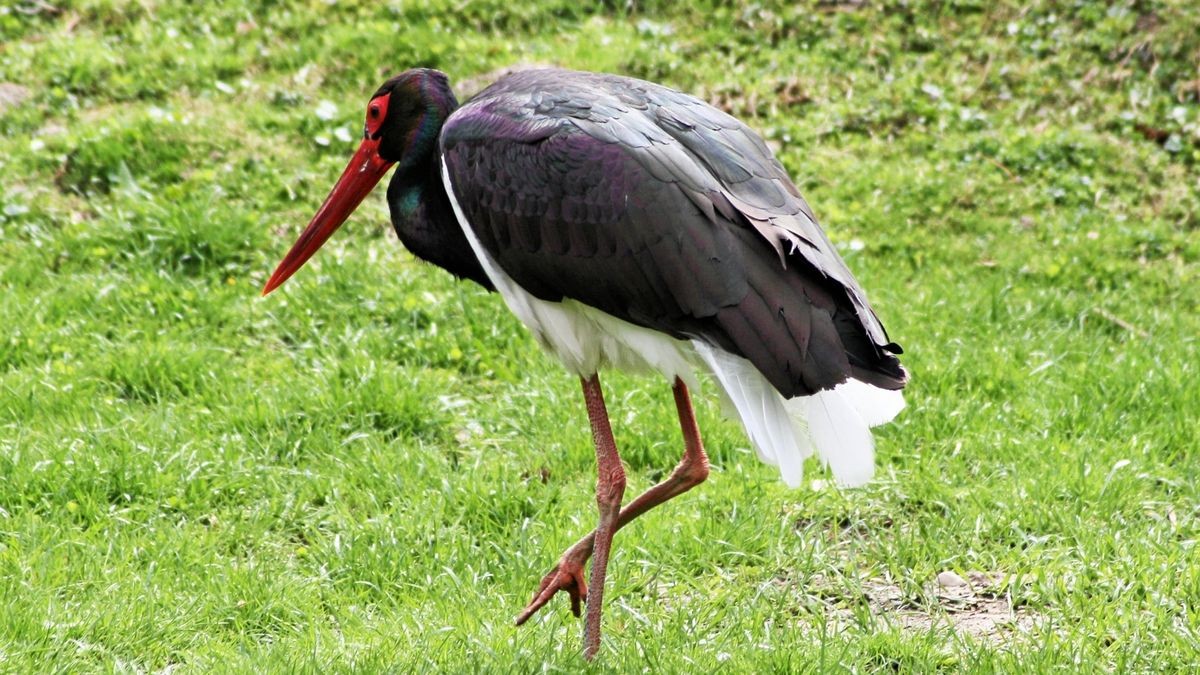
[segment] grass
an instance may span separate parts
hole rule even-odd
[[[698,409],[715,470],[708,484],[623,530],[616,541],[600,671],[1193,671],[1200,666],[1200,293],[1200,14],[1192,2],[870,3],[619,3],[607,11],[564,0],[206,4],[78,0],[0,8],[0,82],[9,83],[0,115],[0,664],[9,672],[578,671],[580,628],[561,599],[521,630],[510,623],[559,552],[593,524],[594,459],[576,381],[544,355],[496,298],[413,261],[390,234],[381,190],[295,280],[265,301],[257,296],[266,275],[323,197],[351,151],[366,97],[384,77],[409,66],[438,66],[460,82],[521,61],[621,72],[695,91],[742,117],[769,138],[863,283],[914,373],[907,412],[878,433],[879,477],[865,490],[836,491],[814,465],[809,486],[789,492],[704,394]],[[666,383],[611,374],[605,380],[633,492],[661,477],[681,451]],[[1012,608],[1011,623],[975,633],[931,582],[940,571],[998,575],[988,592]]]

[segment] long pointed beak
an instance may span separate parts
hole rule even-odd
[[[380,157],[378,153],[379,140],[367,138],[363,141],[330,193],[299,238],[278,265],[262,291],[264,297],[283,283],[302,267],[305,263],[345,221],[387,172],[393,163]]]

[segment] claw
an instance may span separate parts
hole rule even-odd
[[[571,610],[575,617],[580,617],[582,604],[586,603],[587,586],[583,573],[583,565],[563,558],[554,569],[544,576],[533,598],[516,619],[516,625],[520,626],[547,603],[559,591],[568,592],[571,603]]]

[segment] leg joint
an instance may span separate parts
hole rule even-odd
[[[684,466],[680,466],[683,471],[683,478],[689,483],[693,485],[704,482],[708,477],[710,472],[709,463],[706,457],[701,457],[697,462],[689,462]]]
[[[601,469],[598,475],[596,495],[597,503],[602,507],[620,507],[626,486],[626,474],[618,462],[616,469],[608,470]]]
[[[703,482],[708,478],[710,471],[707,457],[703,456],[696,458],[688,455],[676,466],[669,479],[678,485],[688,489]]]

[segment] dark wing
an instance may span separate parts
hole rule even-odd
[[[533,70],[511,74],[479,94],[452,115],[441,132],[442,153],[456,198],[474,232],[500,267],[528,292],[544,300],[574,299],[627,321],[686,339],[697,338],[749,359],[785,397],[807,394],[834,386],[850,376],[889,389],[902,388],[906,375],[891,351],[897,352],[855,281],[783,169],[760,138],[741,123],[693,97],[634,79],[560,70]]]

